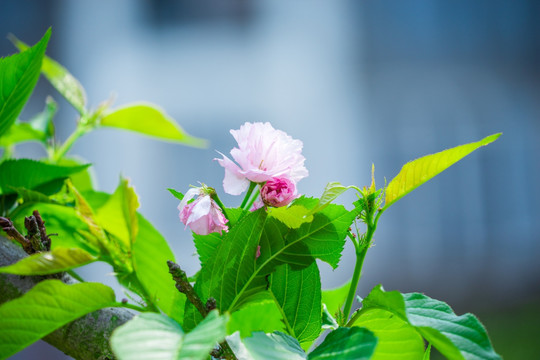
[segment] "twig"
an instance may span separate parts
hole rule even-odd
[[[21,234],[18,231],[13,225],[12,221],[8,218],[0,217],[0,227],[5,231],[9,238],[16,240],[22,247],[24,251],[28,254],[32,253],[32,246],[29,240],[27,239]]]

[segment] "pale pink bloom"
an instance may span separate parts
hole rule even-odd
[[[288,179],[284,177],[277,177],[269,180],[263,185],[260,192],[261,198],[264,203],[269,206],[278,207],[282,207],[287,205],[291,203],[297,196],[296,187],[294,183]]]
[[[222,213],[221,209],[208,193],[205,192],[203,188],[191,188],[185,195],[178,207],[180,220],[195,233],[201,235],[207,235],[210,233],[217,232],[228,231],[227,219]],[[193,202],[189,203],[187,202],[196,196],[198,196]]]
[[[238,147],[233,148],[230,153],[234,161],[222,154],[223,158],[218,160],[219,164],[225,168],[225,175],[223,183],[225,192],[234,195],[239,195],[247,189],[250,182],[263,183],[275,177],[286,177],[295,183],[309,174],[304,165],[305,157],[301,154],[303,143],[299,140],[294,139],[282,131],[274,129],[270,123],[246,123],[237,130],[230,131],[238,144]]]

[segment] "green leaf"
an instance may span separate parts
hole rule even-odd
[[[311,222],[313,219],[312,215],[308,215],[314,211],[307,210],[304,206],[292,204],[292,205],[288,207],[272,208],[269,211],[269,215],[277,219],[288,227],[295,229],[299,228],[302,224]]]
[[[370,360],[377,344],[377,338],[368,330],[364,328],[352,327],[354,328],[339,328],[329,333],[322,343],[307,356],[309,360],[329,359],[338,360],[346,360],[350,359],[365,360]]]
[[[323,302],[322,319],[321,325],[323,330],[329,330],[329,329],[333,330],[338,329],[339,325],[334,317],[328,310],[325,304]]]
[[[333,201],[338,197],[349,189],[357,187],[353,186],[345,186],[337,182],[329,182],[326,186],[323,193],[320,198],[317,206],[312,209],[309,214],[312,214],[316,212],[321,210]]]
[[[214,297],[217,303],[217,309],[223,312],[229,310],[233,312],[243,300],[247,300],[246,293],[242,292],[242,296],[238,296],[242,290],[242,286],[246,283],[255,270],[256,252],[259,241],[266,218],[266,212],[262,208],[243,217],[224,237],[218,248],[201,269],[194,288],[204,302],[210,297]],[[184,325],[189,329],[201,318],[189,301],[186,305],[186,321]]]
[[[43,74],[60,94],[78,111],[81,115],[85,113],[86,96],[83,87],[75,77],[67,71],[64,67],[54,60],[46,56],[44,56],[41,67],[41,71]],[[28,45],[16,38],[14,35],[10,34],[9,39],[19,50],[23,51],[28,49]]]
[[[423,358],[423,360],[430,360],[431,348],[431,344],[428,344],[428,345],[425,351]]]
[[[206,359],[216,343],[225,339],[227,316],[219,316],[217,311],[212,311],[196,328],[186,335],[180,326],[172,319],[162,315],[153,313],[144,313],[116,329],[111,336],[111,347],[118,359],[141,360],[153,359],[157,360],[164,359]]]
[[[0,139],[0,146],[5,147],[19,143],[32,141],[43,142],[46,138],[46,134],[40,131],[34,129],[29,123],[25,123],[16,121],[3,135]]]
[[[35,189],[40,186],[44,186],[51,183],[52,181],[65,179],[71,175],[86,169],[90,165],[70,166],[63,166],[53,165],[28,159],[20,159],[16,160],[6,160],[0,164],[0,194],[8,194],[16,192],[13,188],[21,187],[28,189]]]
[[[468,314],[457,316],[446,303],[432,299],[422,294],[416,293],[402,294],[396,291],[385,292],[379,284],[371,292],[363,302],[363,307],[357,321],[361,321],[364,314],[374,309],[384,310],[393,314],[410,325],[442,354],[449,359],[502,359],[495,352],[484,327],[473,314]]]
[[[322,290],[322,301],[326,306],[329,312],[332,316],[337,317],[337,315],[341,310],[347,298],[351,283],[352,279],[346,283],[337,288],[332,289]]]
[[[93,262],[97,260],[97,258],[81,248],[71,248],[57,247],[49,252],[42,252],[31,255],[20,260],[16,263],[5,267],[0,267],[0,273],[7,273],[19,275],[43,275],[56,273],[69,270]]]
[[[167,265],[167,260],[174,261],[174,255],[165,239],[152,225],[152,224],[141,215],[137,213],[139,228],[138,233],[132,249],[132,255],[133,267],[139,280],[146,291],[153,299],[156,305],[165,313],[176,320],[180,322],[183,316],[185,296],[176,289],[174,281],[169,273],[169,269]]]
[[[120,128],[137,132],[150,136],[156,137],[162,140],[173,142],[196,147],[206,147],[207,145],[205,140],[193,137],[185,132],[182,128],[161,109],[155,105],[151,104],[133,104],[115,110],[104,116],[101,120],[101,126]]]
[[[262,299],[264,300],[250,302],[239,310],[231,314],[230,320],[228,324],[228,334],[232,334],[237,331],[239,331],[241,337],[248,337],[254,332],[261,331],[266,333],[270,333],[274,331],[284,331],[284,323],[281,321],[282,315],[275,301],[270,299]]]
[[[391,312],[379,309],[372,309],[365,312],[355,324],[355,326],[366,328],[373,332],[378,339],[378,344],[372,359],[375,360],[388,360],[395,359],[398,354],[400,359],[405,360],[413,360],[422,359],[424,352],[424,341],[421,335],[416,331],[414,327]]]
[[[5,359],[57,329],[74,320],[84,315],[105,307],[114,306],[115,302],[115,295],[111,288],[97,283],[83,283],[71,285],[67,285],[58,280],[46,280],[39,283],[24,295],[16,299],[0,305],[0,355],[0,359]]]
[[[404,165],[396,177],[388,184],[385,194],[386,202],[385,209],[421,185],[437,175],[477,149],[494,141],[502,134],[498,133],[487,137],[479,141],[459,146],[433,154],[425,156],[410,162]]]
[[[124,251],[129,251],[135,241],[138,230],[138,220],[136,215],[136,211],[139,206],[138,199],[133,187],[129,183],[127,179],[121,178],[120,183],[112,196],[108,200],[96,213],[96,219],[101,226],[108,232],[112,234],[121,241]]]
[[[283,320],[290,335],[292,335],[302,344],[308,344],[307,347],[317,338],[321,330],[322,313],[321,296],[321,285],[319,271],[316,262],[312,262],[308,267],[294,271],[289,265],[285,264],[277,267],[275,271],[270,278],[270,289],[283,315]]]
[[[18,194],[19,198],[23,200],[23,202],[28,202],[55,203],[57,202],[53,200],[46,195],[40,192],[23,188],[19,187],[15,188],[13,188]]]
[[[171,188],[166,189],[176,198],[181,201],[183,200],[184,196],[182,193],[175,190]]]
[[[70,174],[70,179],[72,183],[79,191],[83,192],[93,190],[94,187],[95,177],[92,166],[84,170],[71,175]],[[77,157],[69,157],[71,158],[62,157],[57,161],[56,165],[67,166],[75,166],[82,165],[86,162],[84,160]]]
[[[38,43],[27,51],[4,58],[0,58],[0,135],[1,137],[15,121],[20,113],[33,90],[38,80],[43,57],[50,37],[51,31],[49,29]]]
[[[256,332],[250,337],[243,339],[243,348],[240,345],[238,349],[233,349],[238,358],[244,360],[281,360],[285,359],[290,360],[306,360],[306,355],[297,340],[285,334],[276,331],[270,334],[266,334],[261,332]]]

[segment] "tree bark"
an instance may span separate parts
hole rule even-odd
[[[134,315],[126,309],[120,308],[105,308],[86,315],[70,323],[46,336],[43,340],[76,359],[83,360],[98,359],[102,360],[115,358],[109,346],[109,340],[112,330],[131,319]],[[0,304],[16,298],[24,294],[39,282],[48,278],[44,276],[24,276],[5,274],[0,273]],[[0,236],[0,266],[10,265],[27,256],[23,249],[4,237]],[[64,272],[60,279],[65,283],[70,284],[78,282]]]

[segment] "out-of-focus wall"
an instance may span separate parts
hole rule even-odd
[[[92,107],[114,94],[116,106],[143,99],[160,105],[190,133],[212,141],[208,150],[191,149],[113,130],[99,130],[80,139],[72,151],[94,164],[100,189],[113,192],[120,174],[130,177],[140,196],[142,213],[168,238],[180,262],[192,273],[199,269],[189,234],[178,221],[176,202],[165,189],[171,187],[183,191],[200,180],[220,190],[223,171],[213,159],[217,150],[226,153],[236,144],[228,132],[246,121],[267,121],[304,142],[304,152],[310,176],[299,183],[300,192],[318,197],[329,180],[361,186],[369,185],[371,164],[375,162],[378,185],[393,177],[405,161],[502,131],[504,135],[497,142],[479,151],[395,204],[382,218],[373,248],[367,257],[359,294],[364,297],[374,284],[383,283],[386,289],[423,292],[451,303],[459,312],[479,310],[482,300],[492,308],[539,298],[540,265],[536,259],[540,254],[538,214],[539,150],[540,81],[538,69],[540,50],[540,13],[536,1],[407,1],[294,1],[182,1],[160,0],[132,1],[4,1],[0,5],[0,35],[10,32],[33,44],[51,24],[53,28],[49,54],[67,67],[85,86]],[[330,287],[347,281],[355,263],[352,248],[348,243],[340,268],[334,272],[326,265],[321,266],[323,284]],[[57,126],[61,139],[74,129],[75,113],[54,93],[61,106]],[[54,92],[42,79],[24,115],[28,116],[42,107],[45,94]],[[107,266],[93,265],[84,270],[87,277],[114,285]],[[0,42],[1,56],[13,52],[7,40]],[[35,147],[23,147],[20,155],[39,156]],[[224,202],[237,205],[241,199],[223,195]],[[342,197],[345,205],[353,199],[352,193]]]

